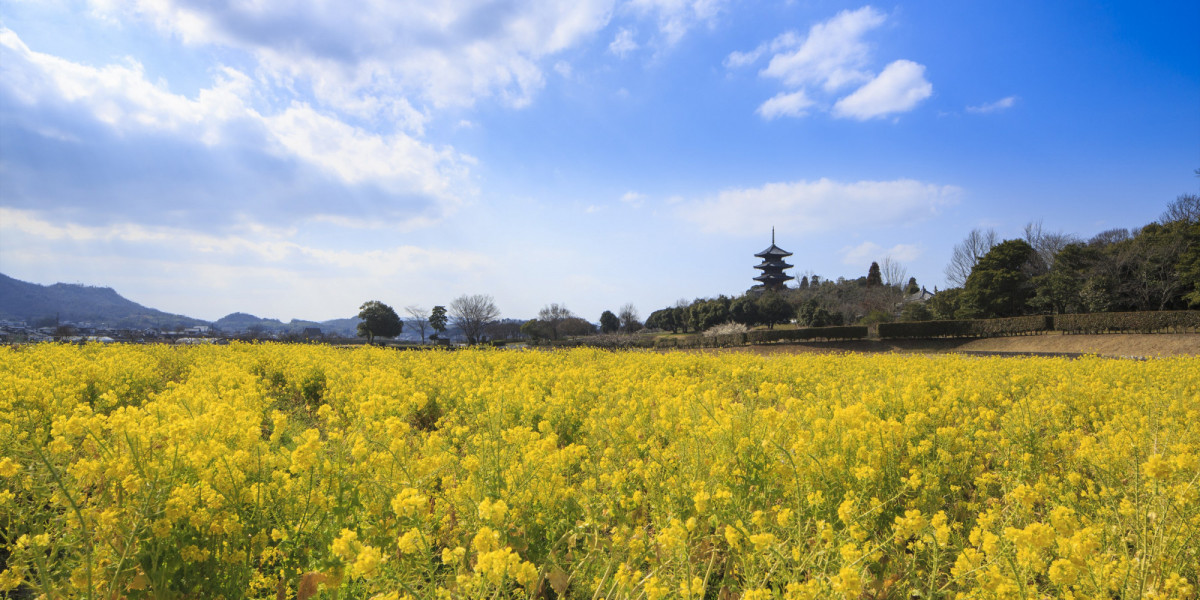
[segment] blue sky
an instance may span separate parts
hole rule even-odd
[[[974,227],[994,227],[1002,238],[1018,237],[1028,222],[1086,238],[1112,227],[1137,227],[1154,220],[1175,196],[1200,190],[1200,3],[986,1],[889,3],[620,0],[387,2],[136,0],[0,0],[0,272],[29,282],[104,285],[148,306],[209,320],[238,310],[276,319],[349,317],[369,298],[399,307],[446,304],[461,294],[490,293],[505,317],[526,318],[555,301],[588,319],[632,302],[643,315],[681,299],[740,293],[753,284],[755,253],[769,245],[771,226],[800,274],[855,278],[889,257],[930,289],[946,287],[943,271],[954,246]]]

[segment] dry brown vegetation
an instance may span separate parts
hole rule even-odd
[[[700,351],[729,351],[762,354],[791,353],[872,352],[931,353],[959,352],[970,353],[1037,353],[1092,354],[1111,357],[1157,357],[1188,355],[1200,355],[1200,334],[1189,333],[1173,334],[1124,334],[1068,335],[1051,333],[1040,335],[975,339],[889,340],[865,340],[762,345]]]

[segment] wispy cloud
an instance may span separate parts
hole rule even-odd
[[[644,194],[634,191],[628,191],[620,198],[621,202],[626,204],[634,208],[640,208],[643,204],[646,198]]]
[[[772,223],[795,232],[807,233],[853,228],[895,227],[933,216],[946,206],[956,203],[962,192],[960,188],[950,185],[940,185],[911,180],[840,182],[827,179],[767,184],[761,187],[724,190],[710,198],[682,202],[677,213],[706,232],[736,235],[751,235],[760,233],[764,223]]]
[[[1013,107],[1016,103],[1018,98],[1015,96],[1009,96],[993,102],[979,105],[966,107],[966,112],[977,114],[985,114],[1003,111]]]
[[[676,45],[689,31],[699,25],[713,26],[729,0],[629,0],[621,7],[635,13],[655,20],[661,37],[660,45],[668,47]]]
[[[889,248],[885,248],[873,242],[867,241],[857,245],[843,247],[841,251],[843,264],[854,266],[867,266],[872,262],[882,262],[886,257],[897,261],[904,262],[914,261],[921,256],[922,252],[919,246],[914,244],[897,244]]]
[[[622,28],[610,44],[608,48],[610,52],[620,57],[624,57],[638,48],[638,44],[634,39],[634,33],[630,29]]]

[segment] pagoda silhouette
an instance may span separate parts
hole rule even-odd
[[[773,227],[770,247],[754,255],[762,259],[761,263],[754,268],[762,270],[762,274],[753,278],[756,281],[761,282],[750,289],[761,291],[778,291],[783,289],[786,281],[794,279],[794,277],[784,273],[784,270],[794,266],[785,262],[783,259],[793,254],[775,245],[775,232]]]

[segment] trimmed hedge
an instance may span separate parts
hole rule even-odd
[[[1053,319],[1047,315],[1028,316],[994,319],[985,319],[883,323],[878,324],[878,334],[881,339],[950,337],[986,337],[1020,335],[1041,332],[1053,328]]]
[[[813,327],[794,329],[784,329],[751,331],[745,335],[749,344],[767,343],[785,341],[800,341],[821,339],[828,340],[840,340],[865,339],[868,335],[868,328],[864,326],[832,326],[828,327]]]
[[[1068,333],[1094,333],[1130,331],[1148,333],[1165,330],[1173,332],[1200,332],[1200,311],[1163,311],[1063,314],[1053,316],[1053,328]]]

